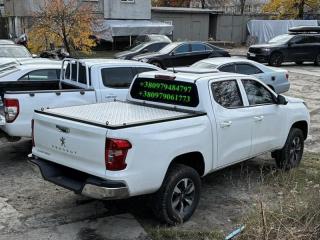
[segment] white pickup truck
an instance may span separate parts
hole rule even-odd
[[[198,205],[200,194],[201,178],[209,173],[267,152],[271,152],[279,168],[288,169],[298,166],[303,154],[304,142],[308,135],[310,119],[309,113],[303,101],[299,99],[286,97],[276,94],[264,84],[253,77],[229,73],[193,74],[189,73],[147,72],[138,75],[132,85],[126,101],[121,101],[36,111],[34,116],[33,131],[33,146],[31,164],[42,176],[46,180],[80,194],[100,199],[116,199],[148,194],[152,195],[154,211],[159,219],[170,224],[186,221],[190,218]]]
[[[134,76],[142,72],[160,70],[157,67],[149,64],[133,61],[109,59],[82,59],[80,60],[68,59],[63,61],[60,81],[45,81],[47,80],[32,81],[6,82],[0,83],[0,95],[4,95],[4,111],[0,112],[0,129],[4,132],[8,139],[16,140],[22,137],[31,137],[31,122],[34,110],[94,103],[110,101],[114,99],[124,100]]]

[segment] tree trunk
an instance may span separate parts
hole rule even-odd
[[[298,4],[298,19],[303,19],[304,15],[304,12],[305,0],[300,0]]]
[[[244,13],[245,8],[246,0],[240,0],[240,12],[242,16]]]

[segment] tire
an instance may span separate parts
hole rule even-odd
[[[316,57],[314,64],[317,66],[320,66],[320,55],[319,53]]]
[[[294,62],[298,65],[303,65],[303,61],[296,61]]]
[[[160,221],[165,223],[169,225],[173,225],[180,224],[190,219],[197,207],[199,202],[200,197],[201,183],[200,177],[197,171],[191,167],[180,164],[171,166],[168,171],[161,187],[155,195],[154,193],[152,205],[153,211],[155,215]]]
[[[281,66],[281,65],[283,62],[283,55],[279,52],[274,52],[276,53],[272,53],[269,59],[269,65],[277,67]]]
[[[274,157],[276,162],[277,168],[281,169],[286,171],[299,166],[300,163],[302,158],[304,147],[304,135],[301,129],[296,128],[292,128],[290,131],[284,147],[280,150],[274,152],[272,156]]]
[[[159,62],[158,61],[155,61],[151,62],[151,64],[160,68],[164,69],[163,65]]]

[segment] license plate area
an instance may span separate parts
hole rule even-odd
[[[257,55],[254,53],[250,53],[249,51],[249,56],[251,57],[255,57]]]

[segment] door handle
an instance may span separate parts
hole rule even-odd
[[[232,125],[232,121],[225,121],[220,124],[221,128],[231,127],[230,126]]]
[[[265,116],[255,116],[254,119],[257,123],[258,122],[263,121],[264,117]]]

